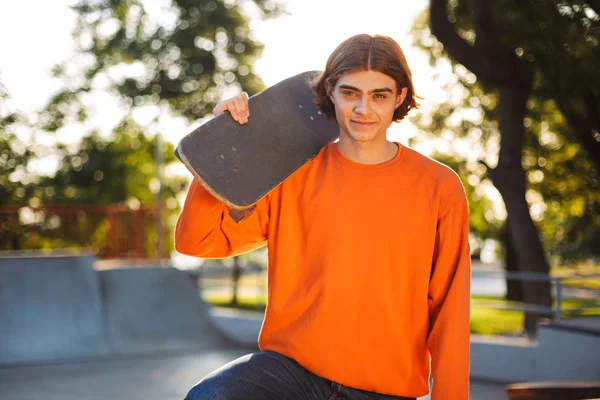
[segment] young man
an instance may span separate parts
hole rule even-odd
[[[229,257],[269,244],[268,303],[259,341],[260,352],[240,358],[209,375],[191,390],[185,399],[349,399],[411,399],[428,394],[430,370],[433,378],[432,400],[468,400],[470,264],[468,206],[463,187],[457,175],[447,167],[397,143],[387,141],[386,132],[392,121],[400,121],[416,103],[410,71],[399,45],[388,37],[359,35],[342,42],[329,57],[324,73],[313,82],[317,103],[325,113],[336,120],[340,128],[339,142],[331,144],[259,202],[254,212],[239,225],[230,218],[227,207],[215,199],[194,180],[191,186],[176,229],[176,250],[199,257]],[[216,105],[215,114],[229,111],[233,119],[243,124],[251,117],[245,94]]]

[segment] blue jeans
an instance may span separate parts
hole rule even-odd
[[[185,400],[416,400],[411,398],[387,395],[351,388],[322,378],[310,372],[301,366],[294,360],[275,352],[260,352],[244,356],[227,364],[204,378],[190,390]]]

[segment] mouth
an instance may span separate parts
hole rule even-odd
[[[374,123],[376,122],[368,121],[362,121],[354,120],[350,119],[351,123],[361,126],[368,126],[376,124]]]

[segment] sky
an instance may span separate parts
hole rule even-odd
[[[422,103],[425,109],[444,97],[438,86],[432,82],[433,71],[429,66],[423,53],[413,48],[408,33],[414,19],[427,5],[427,0],[398,1],[394,0],[287,0],[288,15],[265,21],[254,20],[251,25],[257,37],[265,46],[262,57],[254,66],[256,71],[268,86],[303,71],[323,68],[328,55],[343,40],[357,33],[382,34],[393,37],[403,48],[412,72],[417,93],[425,98]],[[11,106],[25,113],[29,114],[42,107],[51,95],[61,87],[61,82],[51,77],[50,70],[54,65],[71,57],[73,44],[71,37],[76,15],[67,7],[73,0],[33,0],[28,2],[0,1],[0,78],[11,96]],[[94,118],[90,125],[100,127],[106,134],[120,120],[121,114],[116,101],[105,94],[98,93],[86,101],[93,110]],[[195,126],[180,119],[174,119],[162,115],[158,129],[163,133],[165,139],[175,144]],[[389,139],[404,142],[415,134],[415,130],[408,120],[398,124],[393,124],[388,133]],[[86,131],[79,126],[68,126],[57,132],[57,138],[63,142],[77,142]],[[144,4],[150,9],[159,10],[169,0],[146,0]],[[137,114],[141,123],[151,120],[152,114],[144,111],[145,115]],[[45,137],[41,134],[36,140],[43,142]]]

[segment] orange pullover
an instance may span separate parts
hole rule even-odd
[[[451,169],[400,144],[397,155],[386,163],[374,165],[359,164],[344,157],[333,142],[258,203],[256,210],[245,220],[237,225],[227,214],[230,209],[210,195],[195,179],[192,183],[176,228],[176,249],[183,254],[209,258],[227,257],[246,252],[268,244],[268,302],[259,340],[259,349],[278,352],[291,358],[313,373],[346,386],[396,396],[421,397],[429,392],[430,355],[433,381],[432,400],[468,400],[469,355],[470,253],[468,238],[468,205],[462,183]]]

